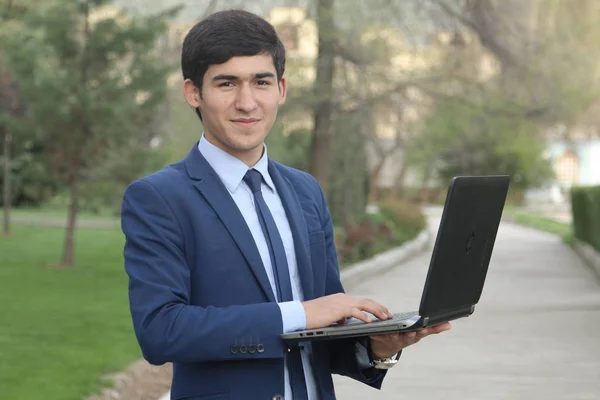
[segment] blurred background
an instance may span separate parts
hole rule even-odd
[[[140,358],[130,322],[122,257],[123,238],[118,225],[123,190],[132,181],[186,156],[203,131],[200,122],[183,98],[179,61],[183,37],[200,18],[221,9],[242,8],[263,16],[275,26],[287,50],[288,98],[267,141],[270,158],[311,173],[323,185],[333,217],[340,260],[343,267],[397,246],[417,236],[425,227],[423,207],[443,204],[449,179],[456,175],[511,174],[512,182],[505,218],[560,234],[568,244],[580,240],[600,249],[600,201],[600,23],[600,3],[596,0],[193,0],[0,0],[0,154],[3,216],[0,261],[0,399],[82,399],[114,384],[115,374]],[[159,393],[169,379],[156,368],[136,375],[153,377],[143,384]]]

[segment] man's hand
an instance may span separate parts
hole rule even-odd
[[[306,315],[306,325],[307,329],[316,329],[326,327],[338,322],[343,323],[348,318],[353,317],[368,323],[372,321],[365,312],[371,313],[379,319],[384,320],[392,318],[393,316],[388,309],[372,300],[355,298],[342,293],[338,293],[308,301],[302,303],[304,307]]]
[[[371,351],[373,359],[380,359],[392,357],[403,349],[418,342],[423,338],[430,335],[440,333],[451,329],[451,324],[447,322],[442,324],[425,328],[415,332],[397,333],[370,336],[371,340]]]

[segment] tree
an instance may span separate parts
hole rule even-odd
[[[11,179],[10,169],[11,163],[10,149],[11,145],[12,135],[3,117],[0,121],[0,141],[2,144],[2,166],[3,172],[2,176],[3,190],[2,200],[3,204],[3,235],[10,235],[10,207],[12,202]],[[18,96],[6,71],[0,70],[0,118],[10,113],[15,113],[18,107]]]
[[[297,118],[291,125],[308,126],[302,120],[310,114],[313,122],[309,161],[309,172],[318,179],[324,189],[333,209],[345,210],[337,214],[351,220],[351,213],[356,210],[360,214],[369,173],[372,198],[376,198],[378,177],[383,165],[401,146],[407,129],[398,129],[397,142],[392,149],[382,148],[378,119],[382,114],[390,123],[396,117],[401,120],[405,109],[411,108],[405,93],[415,78],[401,72],[402,67],[391,63],[398,51],[409,52],[400,39],[401,35],[381,7],[386,0],[375,0],[376,4],[353,1],[340,3],[328,2],[315,2],[317,18],[318,54],[315,64],[315,78],[312,82],[307,80],[307,60],[300,60],[296,54],[290,55],[287,70],[288,78],[297,73],[298,79],[291,78],[289,82],[300,82],[308,84],[290,91],[286,105],[282,110],[281,119],[285,121]],[[370,158],[374,166],[370,169],[365,155],[367,145],[374,149],[375,157]],[[292,136],[289,129],[284,133],[293,137],[300,133],[297,129]],[[348,199],[355,199],[356,206],[343,204],[353,202]],[[275,142],[273,133],[270,142]],[[383,17],[385,23],[379,23]]]
[[[508,173],[514,176],[511,187],[522,189],[552,178],[550,163],[542,157],[546,144],[548,128],[559,124],[571,127],[581,122],[600,98],[599,64],[600,54],[596,45],[600,30],[594,19],[600,9],[598,3],[590,0],[567,1],[557,0],[533,0],[525,2],[514,0],[430,0],[422,4],[435,5],[430,16],[451,39],[440,46],[441,62],[437,68],[446,78],[442,85],[421,88],[432,99],[434,106],[423,124],[422,135],[410,143],[412,161],[417,163],[426,177],[435,174],[444,179],[460,174]],[[494,72],[483,73],[483,67],[491,65],[497,68]]]
[[[330,131],[333,108],[333,91],[335,47],[336,34],[334,20],[334,0],[318,0],[317,7],[318,51],[316,75],[316,80],[314,88],[315,92],[314,125],[312,137],[310,164],[310,173],[318,180],[326,194],[328,193],[329,162],[331,147],[331,135]]]
[[[332,123],[332,149],[329,180],[330,184],[329,201],[332,217],[336,224],[340,226],[357,223],[364,214],[367,203],[369,169],[368,168],[366,148],[368,124],[367,111],[363,109],[340,113],[336,113]]]
[[[14,82],[4,67],[4,63],[0,58],[0,141],[2,144],[2,177],[3,231],[4,235],[10,235],[10,211],[13,195],[11,183],[12,179],[11,174],[11,149],[13,134],[8,126],[5,116],[9,115],[18,116],[23,114],[23,105],[21,101],[19,93]],[[19,16],[31,4],[26,2],[17,5],[12,1],[8,1],[7,3],[0,5],[0,22],[4,21],[8,21]]]
[[[415,138],[410,155],[411,162],[419,166],[424,174],[429,173],[428,169],[433,165],[440,179],[447,181],[456,175],[484,175],[507,174],[512,176],[511,186],[516,189],[523,189],[543,183],[553,175],[548,161],[543,158],[544,143],[539,138],[539,130],[537,124],[522,118],[515,118],[509,114],[491,114],[482,106],[450,100],[438,103],[424,121],[422,133]],[[495,102],[506,102],[497,107],[507,109],[511,106],[506,99],[496,98]],[[484,101],[489,102],[493,100],[488,96]]]
[[[148,143],[153,114],[164,98],[166,87],[166,78],[169,68],[153,50],[159,35],[164,32],[166,19],[173,16],[177,10],[173,9],[143,18],[133,18],[122,13],[111,14],[106,0],[84,0],[78,1],[60,0],[49,4],[45,4],[26,13],[21,21],[13,22],[3,33],[3,46],[10,72],[20,83],[20,88],[28,108],[28,125],[43,145],[45,155],[43,162],[67,188],[70,196],[63,254],[60,263],[66,266],[74,265],[74,234],[78,212],[80,207],[81,185],[95,166],[102,165],[112,152],[133,141],[143,145]]]
[[[532,0],[525,2],[518,0],[467,0],[460,2],[453,0],[428,0],[445,14],[459,30],[473,34],[488,53],[497,60],[500,70],[493,83],[511,93],[515,104],[519,104],[527,118],[537,120],[542,128],[560,123],[570,125],[580,118],[600,96],[598,69],[599,51],[596,44],[600,35],[600,28],[594,19],[600,9],[598,2],[591,0],[566,1],[562,0]]]

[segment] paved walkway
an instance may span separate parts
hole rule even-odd
[[[10,222],[21,225],[38,226],[52,228],[65,228],[67,223],[66,218],[55,218],[31,216],[12,216]],[[120,220],[116,219],[105,219],[107,220],[100,219],[96,220],[86,219],[78,219],[76,223],[78,228],[89,229],[110,229],[112,230],[120,228]]]
[[[454,400],[522,399],[559,400],[600,399],[600,285],[598,279],[573,251],[552,235],[502,222],[482,298],[474,314],[469,318],[455,321],[452,330],[437,337],[427,338],[403,353],[400,363],[388,373],[381,393],[344,377],[335,377],[336,391],[340,400],[367,399],[403,399]],[[347,290],[350,294],[372,297],[395,311],[409,311],[418,308],[430,256],[429,251],[384,274]],[[433,217],[431,226],[436,232],[439,219]]]

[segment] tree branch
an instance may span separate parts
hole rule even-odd
[[[467,17],[463,14],[454,9],[444,0],[430,0],[430,2],[440,8],[446,14],[474,32],[478,37],[481,44],[494,54],[505,67],[520,65],[517,57],[497,40],[497,35],[490,30],[489,15],[490,9],[493,5],[488,1],[483,0],[467,1],[464,9],[465,13],[470,13],[473,17],[473,19]],[[495,18],[499,18],[499,13],[493,13]]]

